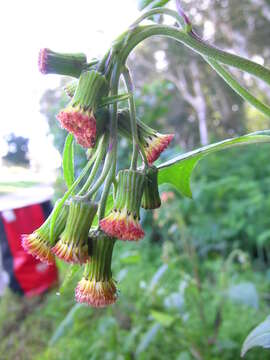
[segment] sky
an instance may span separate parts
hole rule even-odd
[[[139,15],[136,0],[90,0],[86,1],[80,0],[23,0],[10,0],[1,2],[0,9],[1,59],[1,84],[0,88],[1,108],[0,135],[0,156],[5,152],[6,148],[2,139],[6,135],[12,132],[30,138],[30,153],[43,164],[47,162],[49,157],[52,165],[58,166],[60,158],[53,149],[51,139],[46,136],[48,128],[45,118],[39,112],[39,100],[46,89],[56,87],[59,83],[59,75],[43,75],[39,73],[37,64],[39,49],[46,47],[58,52],[84,52],[89,59],[103,54],[109,47],[112,41],[132,23]]]

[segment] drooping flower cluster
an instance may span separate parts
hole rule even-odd
[[[58,203],[45,223],[33,233],[21,236],[24,249],[42,261],[51,264],[56,258],[70,264],[78,264],[85,267],[82,278],[75,289],[75,297],[77,302],[96,307],[103,307],[114,303],[117,299],[117,287],[112,275],[111,264],[114,245],[116,240],[136,241],[144,237],[144,231],[140,222],[140,209],[154,209],[160,206],[160,199],[158,189],[158,169],[152,164],[173,138],[172,134],[163,135],[147,126],[135,117],[135,109],[119,110],[109,104],[117,104],[121,97],[115,96],[115,86],[119,81],[118,55],[121,45],[117,51],[108,52],[102,60],[88,63],[84,54],[60,54],[47,49],[41,50],[39,56],[39,69],[43,74],[54,73],[71,76],[76,78],[65,86],[66,93],[70,98],[68,105],[58,113],[57,118],[61,126],[73,135],[78,144],[87,149],[87,163],[85,168],[68,191],[64,199]],[[117,149],[118,133],[130,139],[133,145],[133,152],[130,169],[121,170],[116,174]],[[70,165],[65,167],[63,171],[70,171],[73,159],[65,158],[63,162]],[[137,165],[139,153],[142,160],[141,166]],[[113,195],[109,195],[112,184],[114,188]],[[71,152],[64,150],[64,157]],[[105,157],[103,169],[99,169]]]

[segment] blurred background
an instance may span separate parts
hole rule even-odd
[[[150,213],[142,212],[142,219],[146,237],[137,244],[117,242],[113,260],[113,272],[121,293],[117,304],[107,309],[97,310],[74,304],[74,288],[82,273],[65,281],[65,286],[38,297],[24,298],[3,287],[7,279],[2,272],[0,307],[0,358],[9,360],[100,359],[111,360],[148,359],[203,360],[232,360],[240,358],[241,345],[249,332],[269,314],[270,296],[270,145],[254,145],[212,155],[200,162],[192,179],[193,200],[182,197],[171,188],[161,188],[163,207]],[[101,56],[108,48],[113,40],[139,16],[139,1],[133,0],[49,1],[21,2],[14,0],[1,5],[2,13],[0,25],[2,36],[1,74],[0,171],[0,210],[4,211],[47,199],[56,200],[65,190],[61,169],[61,154],[66,134],[57,124],[54,116],[69,101],[61,88],[69,79],[53,75],[43,76],[38,72],[37,59],[39,49],[45,46],[60,52],[85,52],[89,58]],[[149,125],[165,133],[175,132],[175,139],[171,147],[161,155],[163,161],[179,153],[210,143],[257,130],[270,129],[270,120],[243,102],[210,68],[198,55],[169,39],[153,38],[138,46],[128,60],[135,84],[138,116]],[[198,33],[206,40],[225,50],[238,54],[270,68],[270,0],[183,0],[182,4]],[[248,75],[232,70],[238,80],[266,103],[270,104],[270,90],[264,84]],[[247,354],[246,359],[270,359],[270,353],[266,350],[256,349]],[[127,142],[121,140],[119,155],[122,168],[126,165]],[[84,152],[76,146],[76,168],[78,172],[85,162]],[[65,278],[67,267],[57,262],[60,280]],[[172,20],[160,16],[156,21],[172,24]],[[174,9],[174,2],[170,1],[167,6]]]

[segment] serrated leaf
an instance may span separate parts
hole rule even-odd
[[[74,176],[75,178],[74,171],[74,153],[73,136],[72,134],[68,134],[65,141],[65,144],[63,152],[63,158],[62,162],[63,172],[64,177],[67,187],[70,188],[74,181]]]
[[[267,317],[265,321],[260,324],[253,330],[251,332],[246,339],[242,347],[241,354],[242,358],[247,352],[247,351],[254,347],[257,347],[270,348],[270,316],[268,317]]]
[[[158,177],[158,181],[160,185],[165,183],[173,185],[181,194],[188,197],[192,197],[190,182],[192,173],[199,160],[200,160],[207,155],[222,150],[242,145],[270,142],[270,130],[265,130],[226,140],[203,147],[180,155],[158,166],[159,172]]]

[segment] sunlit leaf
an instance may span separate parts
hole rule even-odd
[[[65,144],[63,152],[63,159],[62,163],[63,171],[64,178],[68,188],[70,188],[74,181],[74,153],[73,136],[72,134],[68,134],[65,141]]]
[[[199,160],[200,160],[205,156],[212,153],[229,148],[244,145],[270,142],[270,130],[265,130],[226,140],[203,147],[178,156],[158,166],[159,170],[159,174],[158,178],[159,184],[167,183],[173,185],[183,196],[192,197],[192,194],[190,186],[190,181],[192,173]]]
[[[150,314],[157,322],[166,327],[170,326],[173,322],[174,321],[174,317],[173,316],[163,312],[155,311],[157,310],[152,310]]]
[[[141,256],[139,252],[134,252],[134,251],[132,252],[128,252],[124,253],[120,260],[122,264],[136,264],[140,262],[141,260]]]
[[[241,356],[243,357],[246,353],[249,350],[254,347],[257,347],[270,348],[270,315],[265,321],[260,324],[253,330],[251,332],[246,339],[243,345],[241,352]]]

